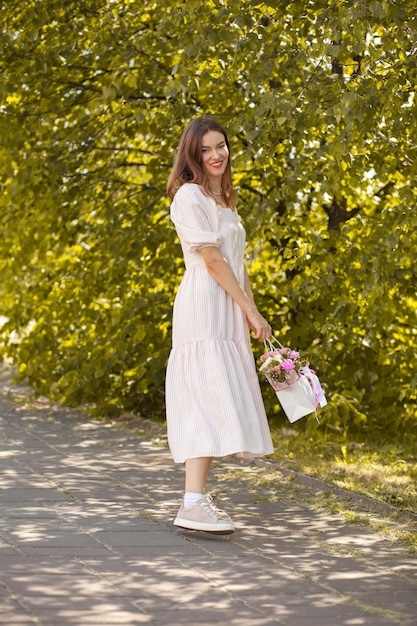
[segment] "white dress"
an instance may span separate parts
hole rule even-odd
[[[214,201],[205,195],[197,184],[185,184],[177,191],[171,206],[171,216],[182,246],[186,270],[175,299],[173,315],[173,343],[167,366],[166,381],[166,410],[169,446],[175,463],[183,463],[187,458],[224,456],[232,454],[243,456],[260,456],[274,452],[250,343],[249,330],[244,312],[208,272],[199,250],[206,246],[217,246],[229,263],[241,285],[244,286],[244,268],[245,232],[236,212],[228,208],[218,209]]]

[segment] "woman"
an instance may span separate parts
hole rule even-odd
[[[249,328],[256,339],[265,340],[271,336],[271,327],[258,310],[254,301],[244,263],[245,233],[237,214],[230,165],[230,144],[225,130],[212,118],[202,117],[192,121],[183,133],[174,165],[167,184],[167,192],[172,197],[171,216],[181,243],[186,269],[175,300],[173,315],[173,345],[168,361],[166,381],[166,407],[169,445],[175,463],[185,463],[185,495],[174,524],[182,528],[224,534],[235,532],[230,516],[216,507],[205,491],[206,482],[213,458],[234,454],[251,457],[272,453],[273,448],[250,344]]]

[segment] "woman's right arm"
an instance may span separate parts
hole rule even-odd
[[[262,340],[270,338],[272,331],[270,326],[266,319],[260,314],[252,297],[249,296],[241,286],[227,260],[222,256],[218,248],[214,246],[206,246],[199,250],[207,269],[210,274],[219,284],[233,299],[242,309],[246,314],[249,326],[253,332],[254,338]]]

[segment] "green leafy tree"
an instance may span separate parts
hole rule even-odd
[[[283,341],[306,352],[326,385],[330,402],[322,424],[348,432],[386,433],[404,423],[415,424],[416,262],[416,146],[414,137],[417,33],[415,11],[411,4],[382,1],[337,3],[220,1],[167,2],[117,0],[74,2],[27,0],[16,7],[2,6],[0,152],[2,185],[0,263],[3,311],[8,320],[2,329],[4,351],[18,361],[20,370],[41,392],[70,403],[90,402],[104,411],[132,410],[163,416],[164,369],[169,350],[172,300],[182,269],[181,253],[169,220],[169,205],[164,189],[175,146],[188,119],[203,113],[214,115],[230,130],[240,211],[249,234],[248,262],[260,306]],[[277,413],[273,391],[264,389],[269,415]]]

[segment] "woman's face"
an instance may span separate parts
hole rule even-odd
[[[202,161],[203,167],[214,187],[214,185],[218,188],[220,185],[221,178],[227,166],[229,158],[229,151],[227,147],[224,135],[220,131],[210,130],[203,135],[202,140]]]

